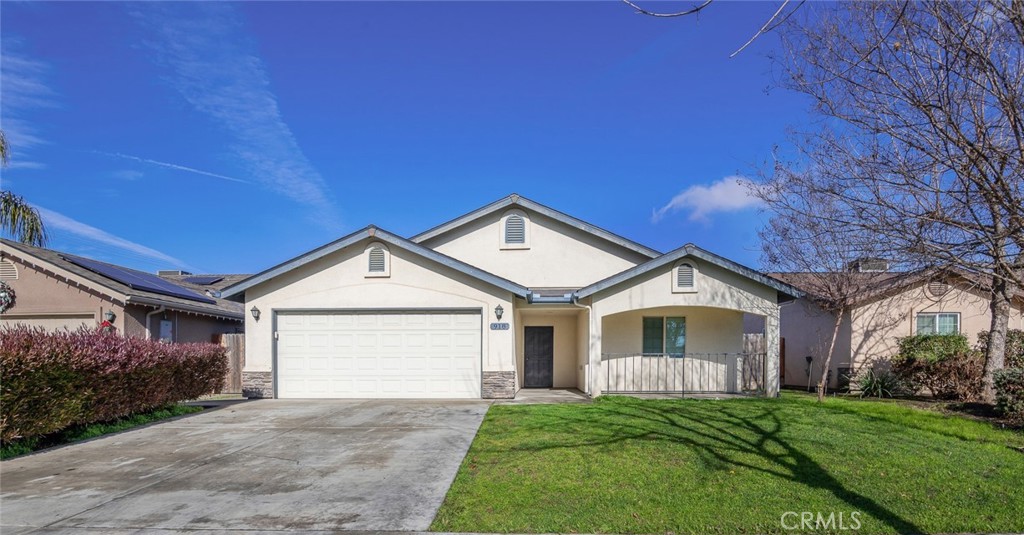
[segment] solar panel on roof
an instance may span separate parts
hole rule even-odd
[[[182,278],[183,282],[187,282],[192,284],[203,285],[210,285],[223,280],[223,277],[217,276],[190,276],[183,279]]]
[[[143,272],[66,254],[63,258],[83,268],[126,285],[133,289],[141,290],[179,298],[211,304],[215,304],[215,301],[151,274]]]

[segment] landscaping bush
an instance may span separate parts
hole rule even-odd
[[[1004,368],[1024,368],[1024,330],[1014,329],[1007,330],[1006,338]],[[989,331],[982,331],[978,333],[978,349],[982,354],[986,353],[989,335]]]
[[[994,374],[994,383],[996,391],[996,407],[999,412],[1010,420],[1020,423],[1024,423],[1024,368],[1019,367],[997,370]]]
[[[892,370],[902,381],[910,391],[917,392],[925,388],[936,398],[963,401],[973,401],[980,395],[984,368],[984,356],[979,352],[971,349],[964,335],[918,335],[899,339],[899,352],[892,360]]]
[[[211,344],[173,344],[86,330],[48,333],[39,328],[18,327],[0,329],[0,442],[52,433],[73,425],[107,421],[213,393],[222,385],[228,366],[224,347]]]
[[[856,377],[855,383],[860,393],[861,397],[866,397],[889,398],[898,396],[903,394],[905,390],[901,378],[891,371],[868,368],[865,372],[863,372]]]

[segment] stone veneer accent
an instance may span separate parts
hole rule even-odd
[[[269,371],[264,372],[250,371],[242,371],[242,391],[244,397],[251,398],[274,398],[273,379],[273,373]]]
[[[513,399],[515,396],[515,385],[516,375],[514,371],[484,371],[482,378],[483,382],[482,387],[482,397],[485,399]]]

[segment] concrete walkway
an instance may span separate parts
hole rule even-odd
[[[396,401],[336,400],[314,401],[263,400],[233,404],[180,419],[0,463],[0,530],[4,535],[30,533],[274,532],[284,530],[299,532],[352,531],[416,531],[428,529],[490,403],[481,401]]]

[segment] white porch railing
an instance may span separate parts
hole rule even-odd
[[[604,393],[671,393],[676,394],[699,393],[760,393],[764,391],[764,367],[767,356],[763,353],[687,353],[683,355],[627,353],[625,354],[602,354],[599,380]]]

